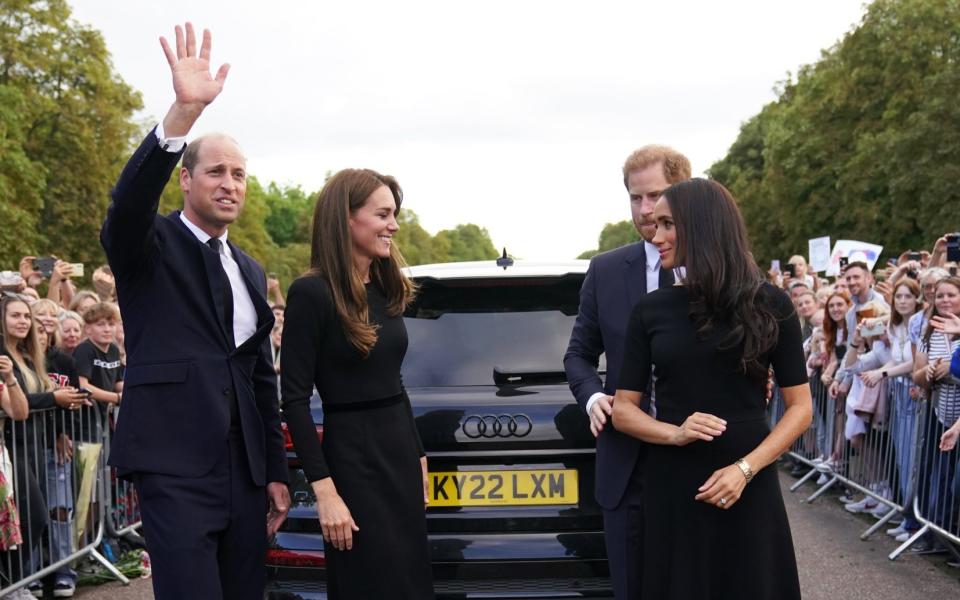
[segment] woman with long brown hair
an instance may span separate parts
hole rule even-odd
[[[805,366],[799,320],[789,297],[766,281],[752,256],[742,217],[731,194],[717,182],[695,179],[667,187],[654,210],[658,231],[652,242],[659,248],[663,268],[684,267],[680,284],[642,296],[635,306],[626,332],[625,355],[613,409],[613,427],[648,443],[643,483],[641,597],[662,600],[701,598],[800,599],[795,555],[776,470],[768,468],[811,423],[812,404]],[[769,429],[766,408],[766,381],[772,366],[786,409],[776,427]],[[656,419],[648,415],[639,407],[655,364]]]
[[[416,291],[402,271],[404,262],[393,241],[403,194],[395,179],[366,169],[347,169],[332,176],[320,192],[314,212],[310,272],[293,282],[287,296],[281,354],[281,406],[298,456],[317,499],[317,511],[325,543],[328,591],[332,600],[382,598],[419,600],[433,598],[431,569],[426,535],[426,460],[399,372],[408,344],[402,313]],[[319,441],[308,404],[315,386],[324,405],[323,440]]]

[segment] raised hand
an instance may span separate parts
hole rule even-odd
[[[209,30],[204,30],[201,46],[198,55],[193,24],[187,22],[184,29],[178,25],[175,29],[175,52],[165,37],[161,37],[160,42],[171,69],[176,100],[164,120],[164,131],[168,137],[178,137],[186,134],[204,108],[214,100],[221,92],[229,70],[229,64],[221,64],[215,76],[210,73],[210,55],[212,44],[212,38]]]

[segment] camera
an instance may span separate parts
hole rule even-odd
[[[784,267],[784,273],[790,278],[796,278],[796,265],[787,263]]]
[[[44,278],[49,278],[52,274],[56,259],[53,257],[41,257],[33,260],[33,266],[34,270],[39,271]]]
[[[909,251],[907,255],[907,260],[910,261],[914,261],[919,262],[922,260],[922,256],[920,252]]]
[[[849,263],[849,258],[844,256],[839,258],[839,269],[841,273],[845,270]]]
[[[960,262],[960,233],[954,233],[946,236],[946,260],[949,262]]]

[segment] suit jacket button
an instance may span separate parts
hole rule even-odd
[[[222,390],[223,395],[227,396],[230,392],[229,388],[224,387]]]

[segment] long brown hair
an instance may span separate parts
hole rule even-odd
[[[41,326],[34,318],[30,306],[25,300],[18,296],[4,294],[0,300],[0,335],[2,339],[3,350],[7,353],[16,364],[21,373],[28,368],[36,375],[41,391],[52,391],[52,383],[48,376],[46,368],[46,349],[40,345],[36,328]],[[31,316],[31,326],[26,338],[22,340],[13,338],[6,329],[6,315],[8,307],[15,303],[21,303],[26,306]],[[16,356],[16,352],[27,364],[22,363]]]
[[[851,300],[848,292],[841,290],[836,290],[828,296],[824,307],[825,313],[823,324],[825,347],[827,354],[833,354],[835,350],[838,329],[843,331],[843,341],[846,342],[848,335],[847,326],[845,317],[841,318],[839,326],[833,321],[829,314],[829,305],[831,300],[835,297],[839,297],[844,300],[848,308],[851,306]]]
[[[740,355],[740,370],[752,379],[765,380],[768,371],[761,359],[776,346],[779,333],[777,317],[773,312],[772,299],[761,291],[765,278],[751,254],[745,223],[733,197],[725,187],[714,181],[697,178],[671,185],[662,194],[670,208],[676,228],[676,263],[686,268],[685,284],[691,300],[689,314],[702,340],[708,338],[722,325],[725,330],[717,346],[722,350],[736,350]]]
[[[384,185],[390,190],[395,200],[397,216],[402,203],[402,190],[394,177],[382,175],[370,169],[343,169],[328,180],[318,196],[314,212],[311,249],[311,267],[307,275],[322,277],[329,284],[336,310],[348,341],[366,357],[377,341],[376,325],[370,323],[367,296],[364,282],[353,261],[354,250],[349,225],[350,216],[363,206],[374,191]],[[370,265],[370,280],[383,291],[388,303],[388,315],[393,316],[401,314],[415,294],[416,287],[401,271],[406,265],[397,244],[391,244],[390,258],[375,258]]]

